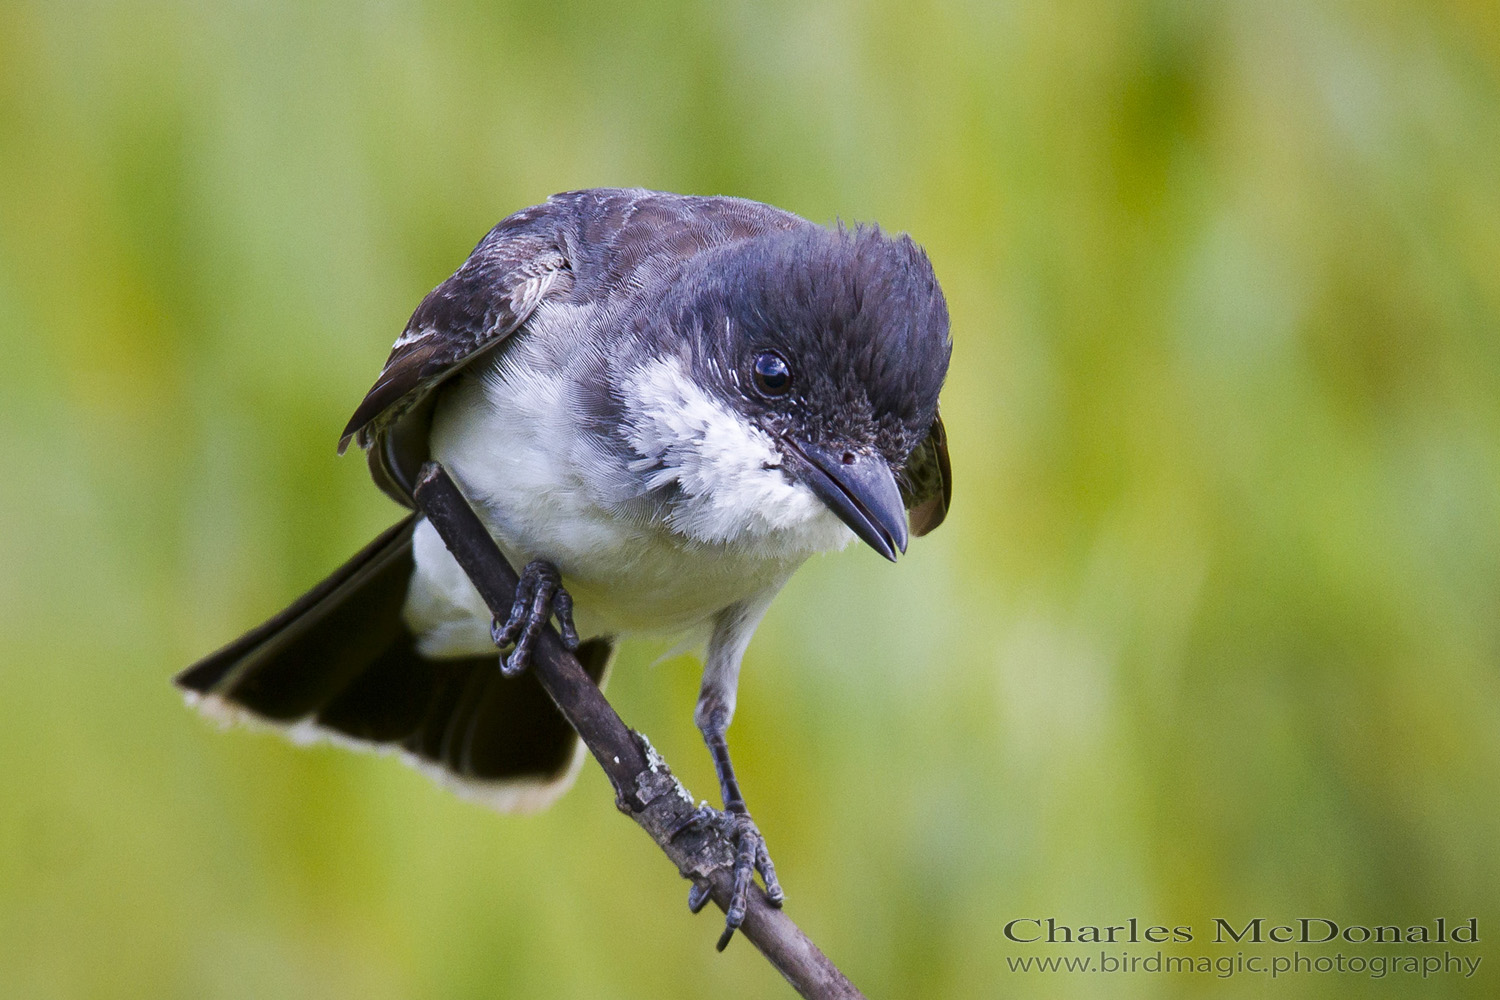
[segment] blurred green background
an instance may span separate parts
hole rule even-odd
[[[765,199],[817,220],[875,220],[926,245],[949,297],[956,349],[944,402],[958,487],[951,519],[895,569],[856,549],[810,563],[780,597],[750,650],[732,744],[798,920],[872,997],[1496,996],[1500,985],[1500,167],[1500,9],[1494,2],[1038,0],[988,3],[567,4],[24,3],[0,6],[0,788],[0,996],[26,998],[785,997],[786,985],[743,942],[716,956],[717,916],[686,913],[686,884],[615,808],[597,767],[550,813],[512,818],[463,803],[394,761],[212,727],[184,708],[167,681],[173,672],[280,608],[398,516],[334,441],[412,309],[496,220],[559,189],[622,184]],[[1407,924],[1478,917],[1475,977],[1020,974],[1007,959],[1064,953],[1005,941],[1007,920],[1050,915],[1067,924],[1193,924],[1198,941],[1167,954],[1234,954],[1208,944],[1214,916]],[[698,664],[627,646],[609,694],[701,796],[714,789],[691,717]],[[1344,947],[1347,954],[1435,953],[1432,948]]]

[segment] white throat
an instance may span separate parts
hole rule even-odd
[[[698,543],[761,546],[787,557],[842,548],[854,535],[805,485],[790,481],[782,471],[783,457],[772,437],[699,387],[677,357],[651,360],[630,372],[626,380],[626,438],[640,457],[631,463],[631,471],[644,476],[650,490],[675,486],[680,491],[667,516],[668,527]]]

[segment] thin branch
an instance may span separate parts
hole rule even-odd
[[[615,790],[617,807],[646,831],[685,877],[706,888],[721,910],[728,907],[732,890],[733,847],[714,832],[693,827],[694,800],[643,736],[628,728],[550,626],[534,647],[530,669],[602,767]],[[433,525],[494,615],[507,617],[519,579],[448,473],[437,463],[427,463],[414,492],[418,507]],[[802,996],[811,1000],[863,1000],[863,996],[782,910],[771,905],[758,887],[752,891],[741,931]]]

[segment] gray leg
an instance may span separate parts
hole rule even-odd
[[[749,639],[769,603],[771,593],[728,609],[719,616],[709,647],[695,720],[711,753],[721,790],[722,811],[706,808],[701,812],[702,822],[713,827],[735,847],[734,886],[726,918],[726,928],[716,947],[722,951],[744,919],[755,872],[760,872],[768,900],[779,907],[784,897],[763,837],[750,816],[738,784],[727,745],[726,732],[733,715],[740,663]],[[688,902],[695,913],[707,898],[695,885]]]
[[[724,735],[728,717],[722,712],[712,712],[710,725],[702,731],[711,753],[721,788],[723,811],[704,808],[704,822],[718,829],[721,835],[735,846],[734,883],[730,906],[726,912],[726,928],[716,947],[722,951],[745,918],[754,872],[760,872],[769,902],[778,906],[784,901],[784,896],[764,839],[748,812],[735,775]]]

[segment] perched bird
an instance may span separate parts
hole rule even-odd
[[[726,745],[742,655],[774,596],[804,559],[859,538],[890,560],[944,519],[952,489],[938,402],[951,352],[946,304],[927,257],[913,241],[871,228],[826,228],[764,204],[729,197],[692,197],[638,190],[596,189],[562,194],[504,219],[416,310],[340,442],[364,446],[376,484],[409,508],[418,469],[431,459],[446,467],[506,556],[526,569],[510,621],[496,622],[431,525],[411,513],[281,614],[183,672],[176,681],[200,708],[221,718],[268,720],[301,737],[388,748],[471,796],[504,810],[539,809],[569,787],[583,759],[578,739],[525,667],[533,641],[552,616],[590,675],[602,685],[619,637],[664,633],[707,642],[696,721],[713,755],[725,807],[713,815],[738,847],[737,896],[749,887],[751,857],[774,902],[781,894],[768,853],[739,792]]]

